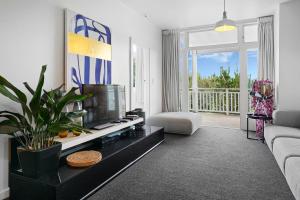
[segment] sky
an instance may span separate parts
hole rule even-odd
[[[201,77],[206,77],[210,76],[214,74],[218,75],[220,72],[220,67],[223,66],[225,70],[226,69],[230,68],[230,75],[233,76],[235,71],[236,72],[240,72],[239,56],[239,52],[223,52],[219,53],[215,53],[199,54],[197,56],[197,66],[198,73],[200,72]],[[255,50],[251,50],[247,52],[248,61],[248,78],[251,74],[251,80],[256,79],[257,75],[257,51]],[[189,53],[189,73],[192,74],[192,57]]]

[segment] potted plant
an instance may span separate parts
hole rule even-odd
[[[46,66],[42,66],[38,83],[34,91],[27,82],[23,83],[29,92],[31,97],[29,101],[26,95],[7,80],[4,77],[0,76],[0,93],[14,102],[19,104],[21,108],[21,112],[19,113],[5,110],[0,112],[0,134],[8,134],[14,136],[20,145],[17,150],[20,163],[23,173],[26,176],[36,178],[48,173],[57,171],[59,163],[59,159],[61,150],[61,143],[55,142],[54,138],[59,132],[69,130],[80,131],[87,131],[80,124],[76,123],[73,119],[84,115],[86,111],[82,110],[71,112],[64,112],[65,106],[72,103],[86,99],[87,96],[75,94],[78,88],[73,88],[63,96],[61,89],[62,86],[49,91],[43,90],[44,80],[44,75],[46,70]]]

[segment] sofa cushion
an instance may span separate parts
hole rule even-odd
[[[168,133],[184,134],[189,135],[193,134],[199,127],[200,123],[200,114],[198,113],[184,112],[163,112],[165,113],[160,113],[150,117],[146,120],[146,124],[150,126],[154,126],[163,127],[165,132]]]
[[[300,157],[291,157],[286,161],[286,165],[285,170],[286,168],[286,172],[285,176],[288,184],[293,194],[297,200],[300,200]]]
[[[283,174],[285,175],[286,171],[286,164],[287,160],[293,157],[300,157],[300,139],[290,138],[284,138],[282,137],[275,140],[274,139],[273,148],[273,153],[276,160]]]
[[[269,126],[265,127],[264,135],[265,139],[266,142],[271,151],[272,153],[273,151],[273,145],[274,141],[278,138],[300,138],[300,129],[296,128],[287,127],[279,126]]]

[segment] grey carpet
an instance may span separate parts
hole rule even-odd
[[[271,153],[266,145],[256,141],[246,139],[245,134],[239,130],[220,128],[205,127],[200,129],[193,136],[166,135],[166,141],[109,183],[90,198],[90,200],[183,200],[242,200],[246,199],[265,200],[285,200],[294,199],[292,194],[280,170]]]

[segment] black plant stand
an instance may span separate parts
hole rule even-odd
[[[144,126],[143,128],[137,130],[131,129],[119,135],[113,134],[104,141],[99,138],[91,142],[82,144],[82,150],[96,150],[102,152],[102,160],[98,163],[90,167],[78,169],[67,166],[65,159],[70,151],[63,151],[60,160],[60,166],[58,172],[54,174],[48,174],[47,176],[36,179],[30,178],[23,176],[14,153],[12,155],[12,159],[10,173],[10,200],[61,200],[70,199],[74,200],[79,199],[85,199],[91,195],[115,177],[126,169],[145,155],[162,142],[164,141],[164,128]]]
[[[273,117],[260,114],[256,114],[251,113],[247,114],[247,139],[256,140],[260,140],[264,143],[265,140],[264,135],[264,129],[265,123],[266,121],[270,121],[273,119],[271,118]],[[249,137],[249,118],[252,119],[259,120],[263,120],[263,138],[260,139],[254,138]]]

